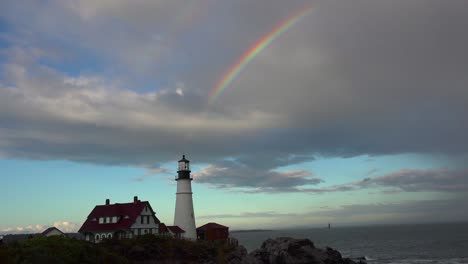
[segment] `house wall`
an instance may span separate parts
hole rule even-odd
[[[159,223],[156,223],[152,210],[148,206],[146,207],[145,207],[137,218],[135,222],[131,227],[132,232],[134,237],[135,236],[147,234],[158,234]],[[143,219],[143,225],[141,222],[142,217]],[[147,222],[147,218],[149,218],[149,223]]]
[[[205,239],[208,240],[224,240],[228,238],[229,234],[228,228],[214,228],[206,230],[206,235]]]
[[[170,236],[176,238],[180,238],[178,239],[182,238],[183,235],[180,233],[174,233],[170,231],[169,232]]]
[[[52,230],[45,234],[45,236],[50,237],[48,236],[53,236],[62,235],[64,234],[59,231],[55,229],[52,229]]]
[[[94,233],[88,233],[85,235],[85,239],[86,241],[90,241],[98,243],[105,239],[109,239],[113,238],[114,234],[114,232],[98,232]]]
[[[96,242],[100,242],[104,239],[109,239],[109,235],[111,239],[112,238],[116,238],[115,237],[120,239],[125,238],[132,238],[133,236],[133,232],[131,231],[126,231],[128,232],[123,231],[115,232],[111,231],[108,231],[104,232],[86,233],[84,236],[86,241]]]

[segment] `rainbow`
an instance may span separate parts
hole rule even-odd
[[[307,6],[294,13],[285,20],[279,24],[275,27],[269,33],[265,35],[261,38],[244,53],[229,69],[218,81],[215,86],[210,93],[209,100],[210,105],[219,97],[241,72],[260,52],[270,45],[272,41],[279,37],[279,36],[290,28],[296,23],[304,17],[312,10],[312,6]]]

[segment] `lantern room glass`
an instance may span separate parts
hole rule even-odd
[[[190,168],[189,163],[184,161],[180,161],[179,164],[179,168],[178,166],[179,171],[186,171],[190,170]]]

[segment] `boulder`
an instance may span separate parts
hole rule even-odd
[[[227,255],[226,259],[229,264],[240,264],[244,263],[246,258],[247,258],[247,251],[245,247],[240,245],[239,245],[235,247],[233,251],[232,251]]]
[[[255,250],[243,258],[241,262],[228,262],[235,264],[239,263],[246,264],[336,264],[356,264],[351,259],[343,258],[339,252],[333,249],[328,247],[325,249],[319,249],[314,246],[313,242],[308,239],[297,239],[286,237],[281,237],[279,238],[266,240],[262,245],[260,249]]]

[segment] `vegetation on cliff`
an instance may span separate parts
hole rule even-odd
[[[244,246],[230,246],[225,244],[205,241],[190,241],[150,235],[124,240],[108,240],[98,244],[88,242],[65,237],[48,237],[40,236],[20,242],[0,246],[0,263],[4,264],[17,263],[25,264],[44,263],[75,263],[79,264],[106,263],[120,264],[127,263],[145,264],[160,263],[168,263],[244,264],[357,264],[352,259],[343,258],[339,252],[331,248],[321,249],[315,247],[312,241],[308,239],[298,239],[283,237],[266,240],[260,248],[248,254]],[[362,258],[358,263],[366,263]]]
[[[176,262],[183,263],[226,263],[225,257],[233,248],[220,243],[204,242],[203,241],[195,242],[174,239],[167,237],[160,237],[148,235],[126,240],[109,240],[96,244],[64,237],[43,237],[39,236],[22,242],[18,242],[6,245],[0,245],[0,263],[6,264],[13,263],[129,263],[172,263]]]

